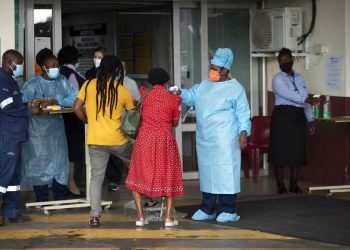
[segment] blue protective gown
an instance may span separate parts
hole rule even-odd
[[[25,186],[34,185],[42,185],[51,184],[54,177],[60,184],[66,185],[68,180],[69,164],[67,143],[63,118],[59,113],[52,115],[42,115],[30,117],[28,121],[28,141],[23,144],[22,151],[22,161],[21,184]],[[78,90],[61,75],[57,78],[53,80],[46,80],[40,75],[31,79],[24,84],[22,90],[24,103],[34,99],[41,99],[45,98],[56,99],[62,107],[72,107],[77,95]]]
[[[207,79],[187,90],[181,89],[181,96],[185,105],[195,107],[196,115],[196,145],[198,157],[200,184],[200,191],[215,194],[234,194],[240,192],[241,152],[239,146],[239,136],[241,131],[245,130],[249,136],[250,132],[250,111],[244,88],[238,81],[234,79],[223,82],[212,82]]]

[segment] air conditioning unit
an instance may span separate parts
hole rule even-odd
[[[297,38],[302,35],[302,8],[287,7],[285,8],[251,10],[250,15],[250,24],[251,46],[251,50],[253,53],[264,52],[278,52],[283,46],[295,52],[302,52],[302,45],[297,45]]]

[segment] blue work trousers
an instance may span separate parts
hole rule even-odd
[[[9,218],[17,218],[20,213],[20,197],[19,193],[20,187],[20,171],[21,173],[20,155],[22,142],[8,142],[0,141],[0,197],[3,201],[2,210],[2,216]]]
[[[56,179],[53,179],[52,185],[52,189],[53,195],[54,200],[63,200],[66,198],[67,192],[67,186],[61,184],[56,181]],[[48,201],[49,199],[49,186],[47,185],[37,185],[32,187],[35,193],[36,197],[36,201],[39,202]]]
[[[218,198],[219,205],[220,209],[220,212],[224,212],[232,214],[236,212],[236,194],[214,194],[203,192],[202,193],[202,201],[200,209],[205,213],[210,215],[214,213],[215,209],[216,199]]]

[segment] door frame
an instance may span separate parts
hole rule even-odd
[[[196,8],[200,7],[201,19],[201,73],[202,79],[207,78],[208,74],[208,9],[211,8],[240,9],[248,9],[246,10],[257,8],[257,2],[254,0],[244,2],[230,3],[218,3],[214,1],[206,0],[199,1],[201,2],[195,1],[189,2],[177,1],[173,1],[173,35],[174,75],[174,85],[181,88],[181,63],[180,58],[181,54],[180,33],[180,8]],[[196,123],[183,124],[180,118],[179,125],[175,130],[181,161],[183,163],[183,132],[196,132]],[[252,68],[252,62],[250,59],[250,85],[251,91],[250,103],[253,108],[257,99],[253,93]],[[183,179],[187,180],[192,179],[198,179],[199,175],[197,171],[191,172],[183,172]]]
[[[55,55],[62,46],[62,33],[61,0],[26,0],[24,6],[24,16],[25,14],[24,22],[25,32],[24,47],[25,65],[26,75],[28,79],[34,76],[35,70],[35,45],[34,22],[34,6],[37,4],[52,5],[52,20],[53,30],[52,34],[53,38],[52,43],[52,49]]]

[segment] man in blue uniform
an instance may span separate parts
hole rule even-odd
[[[33,114],[39,114],[39,101],[34,101],[28,104],[24,104],[15,78],[23,75],[23,57],[17,50],[7,50],[2,57],[2,66],[0,69],[0,225],[3,225],[4,221],[15,222],[19,216],[19,192],[20,188],[19,183],[20,165],[19,160],[21,147],[21,143],[27,139],[27,118]]]

